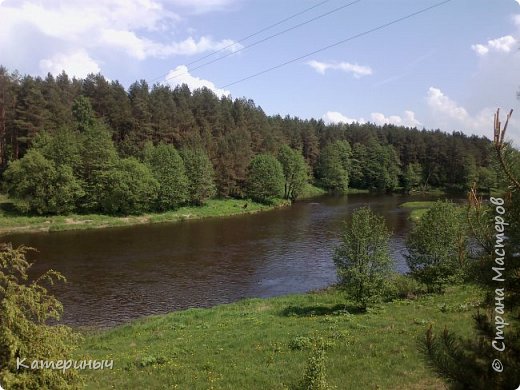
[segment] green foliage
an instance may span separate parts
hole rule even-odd
[[[81,163],[81,140],[78,133],[65,127],[58,128],[58,130],[51,134],[45,133],[40,133],[35,139],[32,149],[35,149],[41,152],[43,156],[52,161],[57,165],[55,166],[67,165],[72,168],[72,169],[75,174],[79,174],[79,170]]]
[[[4,174],[4,179],[8,194],[15,199],[15,207],[22,212],[30,212],[38,214],[65,214],[73,211],[77,200],[84,194],[79,182],[74,176],[71,168],[67,165],[56,165],[36,150],[30,150],[22,159],[11,162]]]
[[[161,211],[176,209],[188,200],[188,188],[189,180],[187,176],[183,161],[176,149],[172,145],[168,145],[161,143],[155,147],[150,143],[145,144],[144,156],[145,162],[150,168],[159,185],[157,201],[157,209]]]
[[[311,349],[313,346],[313,339],[309,337],[305,336],[298,336],[290,340],[290,341],[288,345],[291,350],[300,350]]]
[[[308,168],[302,155],[299,151],[292,149],[286,145],[282,145],[278,153],[278,159],[282,166],[285,179],[284,186],[284,198],[287,199],[295,200],[304,193],[308,180]]]
[[[417,188],[421,184],[422,180],[422,166],[418,163],[412,163],[408,164],[404,172],[403,179],[404,188],[406,192],[410,192],[412,190]]]
[[[184,163],[186,174],[189,180],[188,189],[188,198],[191,203],[197,205],[202,205],[209,199],[215,195],[216,191],[214,180],[214,174],[213,167],[209,158],[203,149],[198,148],[190,149],[186,148],[181,151],[181,156]]]
[[[269,202],[274,198],[282,196],[285,182],[283,170],[281,163],[273,156],[268,154],[259,154],[251,162],[249,169],[248,182],[248,196],[255,200],[262,202]]]
[[[44,79],[28,76],[23,77],[2,67],[0,71],[0,85],[4,114],[0,115],[0,171],[4,170],[8,162],[22,157],[33,144],[38,134],[55,131],[63,126],[83,133],[98,122],[106,124],[121,156],[139,158],[146,142],[173,144],[179,150],[188,147],[202,147],[212,161],[219,195],[241,197],[245,195],[247,168],[253,156],[264,153],[276,153],[283,144],[300,151],[311,170],[319,177],[321,162],[326,166],[331,162],[319,158],[330,144],[347,141],[353,147],[352,166],[347,170],[350,187],[386,191],[396,190],[400,161],[404,167],[418,162],[423,169],[424,186],[461,188],[483,167],[490,168],[491,152],[489,140],[483,137],[469,137],[459,132],[448,134],[438,131],[417,130],[398,126],[377,126],[373,123],[326,125],[320,120],[292,117],[268,116],[250,99],[242,98],[218,97],[208,89],[191,91],[185,84],[172,89],[159,83],[151,86],[143,80],[132,83],[127,90],[117,81],[109,81],[100,74],[89,75],[83,79],[72,79],[64,72],[55,77],[49,75]],[[336,179],[324,183],[328,186],[343,188],[346,180],[342,173],[333,169],[331,177]]]
[[[441,335],[435,335],[432,330],[432,325],[426,332],[425,337],[420,340],[419,349],[423,354],[431,368],[440,376],[446,379],[454,389],[474,389],[478,390],[497,389],[516,389],[520,381],[520,359],[514,346],[520,344],[520,338],[518,334],[508,333],[506,340],[510,347],[505,352],[499,353],[493,349],[491,332],[492,326],[485,315],[478,314],[474,317],[477,326],[478,336],[474,339],[463,338],[445,328]],[[498,356],[503,368],[503,372],[495,372],[491,365]]]
[[[416,297],[424,292],[424,287],[416,280],[409,275],[396,273],[393,273],[389,276],[388,281],[384,295],[384,298],[389,300],[396,299],[412,299]]]
[[[477,184],[478,188],[486,191],[490,191],[494,187],[496,187],[497,183],[497,176],[496,172],[492,168],[484,167],[479,167],[477,175]]]
[[[113,169],[102,173],[101,177],[103,184],[103,192],[104,196],[99,200],[103,211],[110,214],[138,214],[149,210],[155,201],[159,187],[159,184],[148,167],[134,158],[126,158],[118,161]]]
[[[26,360],[24,364],[29,365],[34,360],[56,360],[71,359],[71,354],[80,340],[80,336],[72,331],[69,327],[58,325],[47,325],[48,320],[59,320],[63,309],[61,303],[53,296],[48,293],[45,284],[53,285],[57,281],[65,280],[63,276],[57,272],[50,270],[30,282],[27,273],[30,265],[24,256],[30,248],[22,247],[14,248],[9,244],[0,244],[0,384],[7,389],[66,389],[77,388],[80,383],[78,372],[74,370],[68,370],[64,372],[60,370],[44,369],[32,370],[23,368],[17,369],[17,358]]]
[[[118,156],[110,135],[107,129],[99,124],[84,129],[81,151],[82,160],[81,163],[81,178],[85,184],[84,188],[86,193],[82,203],[82,209],[92,211],[98,211],[102,209],[101,205],[103,201],[107,196],[106,192],[107,188],[106,178],[107,174],[114,168],[118,160]]]
[[[438,201],[425,213],[411,231],[407,241],[408,254],[406,258],[412,275],[419,281],[427,285],[429,291],[442,291],[446,284],[459,280],[463,275],[467,265],[467,225],[465,218],[464,210],[450,202],[444,201]]]
[[[350,145],[345,141],[335,141],[335,142],[328,144],[322,151],[320,156],[319,173],[320,182],[322,186],[330,191],[339,192],[346,192],[349,185],[349,178],[351,151]]]
[[[396,189],[400,172],[400,163],[399,158],[393,146],[388,144],[381,144],[374,139],[370,139],[366,145],[355,144],[353,151],[353,169],[354,173],[353,180],[353,185],[360,188],[366,188],[379,191],[390,191]]]
[[[336,266],[340,285],[362,308],[366,308],[369,302],[376,300],[381,297],[385,289],[386,281],[391,271],[392,262],[388,246],[390,235],[385,223],[384,218],[375,214],[368,208],[364,207],[357,210],[353,213],[351,222],[345,225],[341,243],[335,250],[333,259]]]
[[[446,330],[439,334],[434,334],[431,327],[421,341],[420,348],[433,370],[440,376],[448,380],[454,388],[489,389],[515,389],[520,381],[520,335],[518,331],[520,308],[520,264],[517,260],[520,252],[520,203],[519,186],[515,184],[512,178],[508,177],[511,187],[517,190],[500,196],[503,201],[497,201],[504,213],[501,217],[506,221],[505,232],[507,239],[497,246],[499,230],[495,230],[495,219],[498,215],[494,204],[484,204],[473,189],[469,196],[468,219],[475,245],[479,245],[480,249],[477,253],[479,261],[475,263],[474,278],[486,292],[483,310],[474,315],[474,334],[470,338],[462,337],[455,332]],[[501,268],[501,282],[493,279],[498,274],[492,269],[497,266]],[[500,360],[499,373],[492,368],[497,364],[495,359]],[[505,160],[505,166],[512,171],[519,166],[508,166],[509,161]]]
[[[73,117],[78,127],[79,131],[83,132],[92,127],[95,122],[95,118],[91,103],[87,97],[83,96],[78,96],[74,101],[72,107],[72,111]]]
[[[331,388],[327,383],[326,378],[325,355],[325,348],[323,344],[323,340],[317,340],[309,357],[307,363],[302,381],[298,389],[305,390],[326,390]]]

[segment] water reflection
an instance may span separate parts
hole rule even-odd
[[[391,249],[397,271],[407,271],[403,256],[405,236],[410,226],[407,210],[397,207],[411,198],[407,196],[358,194],[345,197],[327,196],[312,200],[300,202],[289,208],[245,216],[119,228],[92,231],[26,234],[4,237],[3,241],[32,246],[39,250],[33,272],[40,272],[51,267],[67,276],[68,283],[55,291],[65,308],[64,322],[72,325],[93,326],[110,326],[145,315],[162,313],[190,307],[205,307],[234,301],[246,297],[266,297],[290,293],[302,292],[325,287],[335,282],[335,272],[331,253],[338,240],[343,222],[358,206],[369,205],[377,212],[383,214],[392,230]]]

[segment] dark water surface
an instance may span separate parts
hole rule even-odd
[[[38,259],[32,270],[37,273],[51,268],[64,274],[69,282],[53,290],[65,307],[63,322],[75,326],[110,326],[146,315],[163,313],[191,307],[206,307],[222,303],[228,303],[246,297],[267,297],[322,288],[334,283],[336,279],[332,256],[333,248],[337,244],[343,221],[357,207],[369,205],[377,212],[383,214],[393,232],[391,250],[397,271],[407,271],[403,256],[405,236],[410,227],[409,210],[397,207],[402,203],[411,200],[430,200],[419,196],[357,194],[341,197],[326,196],[296,203],[291,207],[252,215],[189,221],[172,224],[159,224],[85,231],[21,234],[3,237],[0,241],[11,241],[14,245],[23,244],[37,248],[39,253],[30,257]]]

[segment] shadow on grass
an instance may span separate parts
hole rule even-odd
[[[319,316],[334,315],[355,314],[359,314],[366,313],[365,309],[355,305],[338,304],[333,306],[289,306],[284,309],[280,312],[280,315],[285,316],[295,316],[302,317]]]

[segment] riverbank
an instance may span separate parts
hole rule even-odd
[[[50,232],[70,230],[79,230],[96,229],[156,223],[169,223],[195,219],[221,217],[245,214],[250,214],[290,206],[292,202],[282,199],[276,199],[270,204],[264,204],[245,199],[209,199],[204,206],[190,206],[182,207],[176,210],[159,213],[147,213],[140,215],[116,216],[97,214],[75,214],[55,216],[27,216],[5,211],[10,209],[10,200],[4,195],[0,195],[0,236],[15,233],[26,232]],[[299,200],[321,196],[326,194],[325,190],[309,184]],[[367,193],[367,190],[350,189],[347,194]]]
[[[250,299],[208,309],[191,309],[165,315],[149,317],[105,331],[87,334],[77,353],[77,359],[114,359],[114,370],[83,371],[87,389],[132,388],[231,389],[288,389],[300,382],[313,339],[318,336],[324,339],[326,347],[326,376],[329,383],[339,389],[383,388],[388,389],[406,389],[445,388],[445,384],[429,368],[417,348],[417,340],[423,336],[431,323],[437,332],[447,327],[463,337],[471,334],[476,307],[482,299],[482,294],[475,286],[453,286],[443,295],[426,295],[413,300],[399,300],[379,305],[365,313],[358,313],[348,302],[345,306],[344,294],[332,288],[318,292],[265,299]]]
[[[410,215],[409,217],[412,221],[416,222],[420,220],[421,218],[435,203],[434,201],[411,201],[409,202],[405,202],[399,206],[402,207],[411,209]]]
[[[22,232],[48,232],[70,230],[96,229],[112,227],[136,225],[154,223],[172,222],[213,217],[219,217],[254,213],[289,206],[289,201],[279,199],[269,205],[259,203],[249,200],[227,199],[212,199],[202,206],[192,206],[182,207],[176,210],[162,213],[150,213],[133,216],[114,216],[95,214],[87,214],[83,215],[75,214],[64,216],[24,216],[0,215],[0,235]]]

